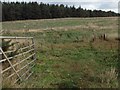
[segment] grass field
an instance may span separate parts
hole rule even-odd
[[[114,88],[118,87],[118,79],[117,81],[118,71],[117,67],[118,61],[118,51],[117,53],[119,40],[118,37],[118,25],[117,18],[115,17],[107,18],[103,17],[105,18],[74,18],[46,20],[37,20],[19,21],[7,22],[3,22],[3,30],[5,31],[3,35],[10,36],[30,36],[34,37],[35,42],[36,56],[37,56],[36,65],[33,69],[34,73],[30,78],[30,79],[20,84],[15,86],[19,87],[36,88],[90,88],[110,88],[110,87]]]

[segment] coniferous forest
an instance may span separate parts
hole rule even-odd
[[[81,8],[81,6],[77,8],[74,7],[76,6],[72,6],[68,7],[67,5],[60,4],[62,5],[48,4],[33,2],[28,2],[30,3],[24,2],[2,2],[2,20],[5,21],[21,20],[36,19],[46,19],[59,18],[76,17],[110,17],[117,16],[118,14],[112,11],[109,11],[105,12],[107,11],[97,10],[88,10]]]

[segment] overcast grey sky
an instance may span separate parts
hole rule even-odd
[[[118,12],[118,4],[119,0],[0,0],[3,1],[7,1],[11,2],[12,1],[16,2],[17,1],[22,2],[23,1],[27,2],[32,1],[40,2],[54,4],[62,4],[72,6],[74,5],[76,7],[81,6],[82,8],[91,9],[91,10],[96,9],[107,11],[112,10],[110,11]]]

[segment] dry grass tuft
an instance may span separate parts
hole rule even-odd
[[[111,69],[109,70],[107,70],[100,74],[101,83],[105,84],[107,88],[111,88],[111,87],[112,84],[114,83],[114,87],[112,87],[112,88],[117,88],[118,87],[118,83],[116,82],[118,82],[117,77],[118,77],[118,73],[116,72],[116,68],[111,67]]]

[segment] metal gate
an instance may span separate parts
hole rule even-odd
[[[34,43],[33,37],[10,37],[0,36],[1,41],[0,52],[0,65],[2,65],[2,69],[0,73],[2,76],[2,83],[5,84],[7,82],[11,82],[11,80],[13,84],[26,80],[32,75],[33,71],[31,70],[35,65],[35,59],[36,61]]]

